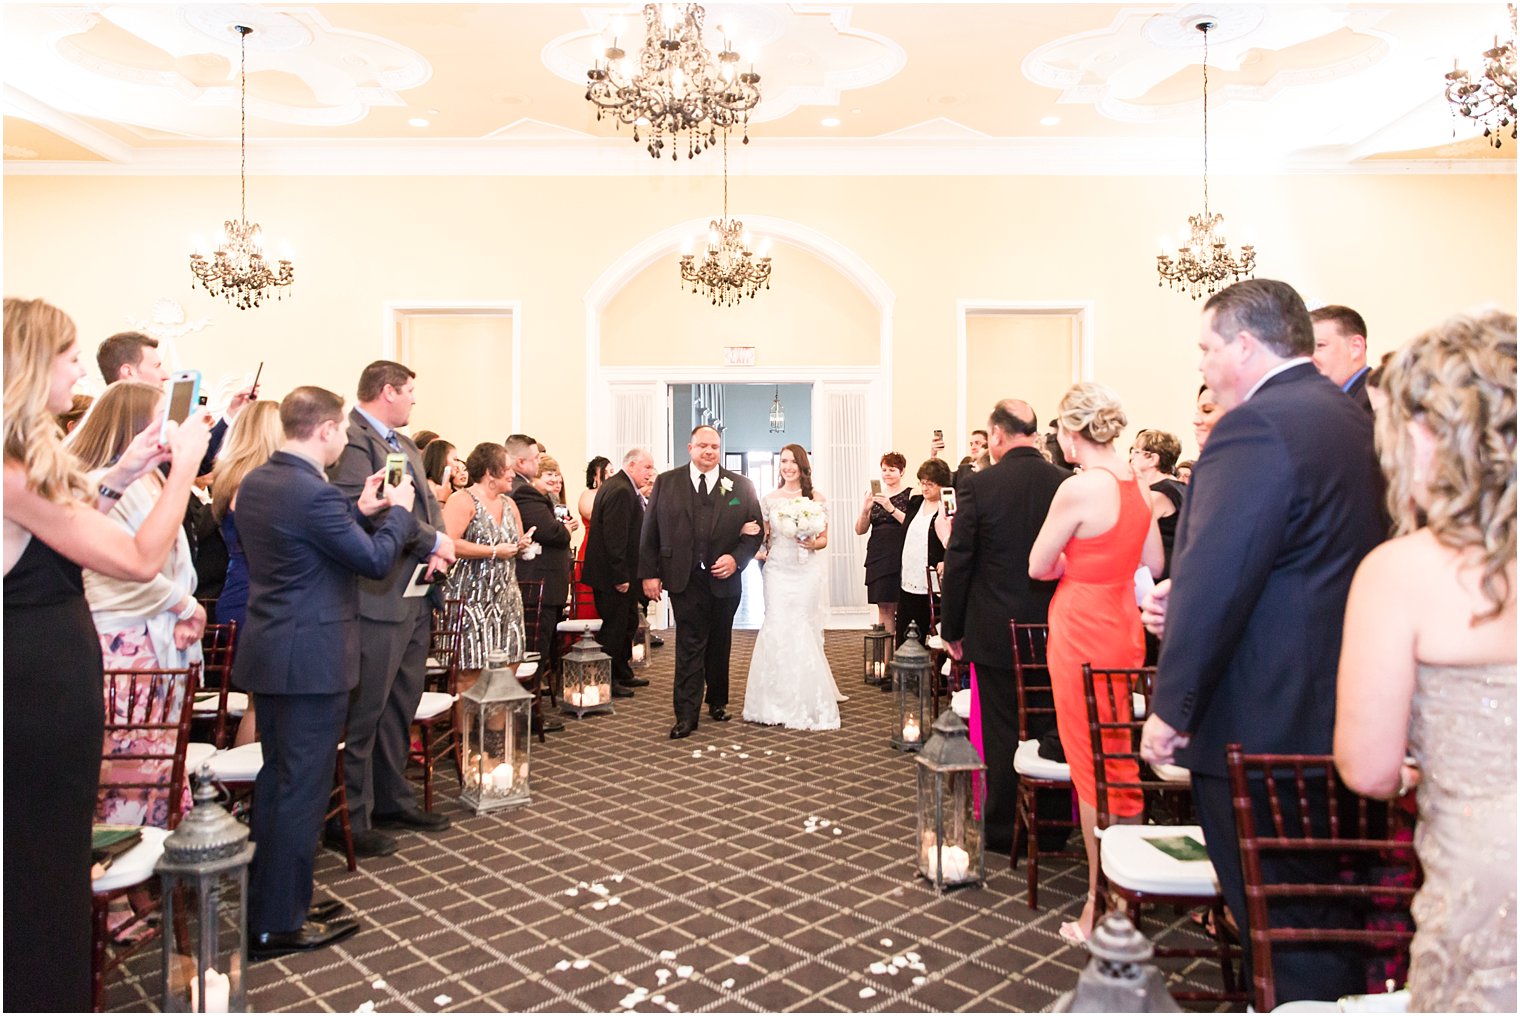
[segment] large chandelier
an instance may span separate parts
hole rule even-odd
[[[649,154],[658,159],[665,152],[667,136],[675,143],[684,132],[688,159],[717,142],[717,132],[741,124],[746,144],[748,116],[760,99],[759,76],[754,70],[739,71],[740,55],[731,49],[727,38],[716,58],[702,42],[705,9],[697,4],[649,4],[642,8],[646,42],[637,57],[636,73],[616,39],[589,71],[586,98],[596,105],[598,121],[606,114],[625,124],[633,125],[633,139],[639,143],[643,128]],[[678,143],[670,144],[670,158],[678,158]]]
[[[1508,7],[1511,35],[1501,46],[1496,36],[1493,47],[1483,53],[1484,65],[1482,77],[1476,81],[1454,61],[1453,70],[1446,74],[1446,97],[1456,111],[1484,128],[1483,135],[1495,149],[1502,147],[1502,128],[1509,127],[1512,140],[1517,137],[1516,112],[1516,7],[1511,3]]]
[[[217,249],[211,261],[198,251],[190,254],[191,270],[197,281],[214,297],[224,297],[239,309],[249,309],[260,304],[267,289],[274,289],[278,300],[281,288],[293,283],[293,266],[290,260],[280,258],[278,271],[272,270],[266,261],[259,243],[260,226],[248,220],[246,208],[246,39],[253,29],[239,24],[235,29],[240,35],[240,88],[241,92],[240,171],[242,202],[240,219],[224,222],[225,240]]]
[[[1238,258],[1229,250],[1221,228],[1224,216],[1210,212],[1208,185],[1208,32],[1217,26],[1213,20],[1203,19],[1194,26],[1203,34],[1203,212],[1189,217],[1189,239],[1178,250],[1175,262],[1167,253],[1158,254],[1157,265],[1159,276],[1158,287],[1164,282],[1189,293],[1192,299],[1215,292],[1227,280],[1238,281],[1253,274],[1255,262],[1254,246],[1243,244]]]
[[[768,290],[772,267],[770,256],[755,257],[751,249],[750,240],[741,221],[730,219],[728,215],[728,181],[727,136],[726,130],[723,139],[723,218],[710,220],[705,257],[698,264],[693,254],[681,254],[680,273],[683,283],[690,283],[692,293],[702,292],[714,306],[737,306],[744,297],[754,297],[762,286]]]

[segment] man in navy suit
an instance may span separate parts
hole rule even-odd
[[[646,598],[657,600],[665,589],[670,592],[677,625],[677,652],[673,697],[676,722],[669,735],[673,740],[686,737],[696,730],[705,689],[709,717],[718,722],[728,721],[729,663],[733,620],[742,594],[740,574],[753,558],[762,540],[760,504],[748,479],[718,467],[721,439],[717,429],[705,425],[694,428],[688,447],[691,463],[659,475],[654,484],[643,521],[638,571]]]
[[[1176,534],[1170,583],[1161,583],[1147,603],[1147,626],[1165,629],[1151,714],[1145,725],[1141,753],[1152,763],[1175,761],[1191,770],[1195,805],[1222,892],[1237,921],[1244,927],[1247,911],[1224,754],[1227,743],[1241,743],[1247,753],[1331,753],[1337,670],[1347,593],[1358,563],[1385,535],[1380,507],[1382,484],[1373,444],[1372,419],[1310,362],[1315,337],[1307,309],[1292,287],[1273,280],[1247,280],[1217,293],[1205,305],[1200,343],[1202,378],[1225,410],[1195,468]],[[1316,945],[1313,949],[1273,948],[1278,1000],[1334,999],[1365,988],[1365,966],[1357,952]],[[1273,925],[1321,924],[1338,920],[1337,914],[1301,904],[1273,908]],[[1264,878],[1276,882],[1294,866],[1263,859]]]
[[[1373,411],[1366,387],[1368,373],[1366,325],[1361,315],[1351,308],[1339,305],[1328,305],[1311,311],[1314,339],[1313,363],[1317,369],[1336,384],[1370,416]]]
[[[336,917],[340,908],[330,903],[311,908],[313,861],[332,786],[336,754],[359,665],[359,576],[376,579],[388,573],[418,528],[411,511],[415,490],[409,476],[382,498],[377,492],[384,471],[368,478],[356,505],[328,482],[323,470],[337,460],[348,440],[341,397],[317,387],[298,387],[279,406],[285,445],[244,479],[238,491],[239,529],[248,562],[250,587],[247,621],[240,638],[234,673],[235,684],[254,694],[264,759],[256,783],[252,836],[257,845],[249,890],[250,954],[259,959],[318,948],[354,934],[358,920]],[[380,514],[370,534],[359,519]]]

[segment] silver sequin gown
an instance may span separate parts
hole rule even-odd
[[[515,560],[509,557],[461,559],[450,572],[446,588],[446,598],[463,600],[461,669],[485,668],[487,653],[497,650],[505,651],[509,663],[521,662],[525,651],[524,614],[520,591],[515,578]],[[496,523],[482,503],[466,490],[453,496],[467,495],[475,502],[473,516],[462,535],[464,540],[483,546],[515,544],[518,539],[515,521],[505,495],[500,495],[503,502],[502,524]]]
[[[1517,763],[1515,666],[1432,666],[1420,664],[1411,717],[1409,749],[1421,765],[1422,778],[1418,790],[1419,819],[1414,842],[1424,870],[1424,882],[1413,904],[1416,932],[1411,948],[1410,1011],[1516,1011],[1516,767]]]

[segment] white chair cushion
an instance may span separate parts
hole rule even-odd
[[[946,647],[943,640],[937,633],[931,633],[925,638],[925,647],[931,650],[942,650]]]
[[[559,622],[556,626],[556,632],[563,633],[599,632],[602,624],[601,619],[569,619]]]
[[[1018,774],[1036,779],[1066,781],[1070,781],[1070,772],[1068,764],[1051,760],[1038,755],[1039,741],[1033,739],[1020,742],[1014,757],[1014,768]]]
[[[538,664],[535,660],[521,663],[515,671],[515,675],[520,681],[531,677],[537,673]]]
[[[251,782],[256,779],[263,763],[261,743],[256,741],[245,745],[217,753],[208,760],[215,778],[223,782]]]
[[[456,696],[441,692],[424,692],[414,715],[414,721],[422,721],[429,720],[447,711],[454,703]]]
[[[1395,992],[1345,996],[1336,1001],[1300,1001],[1283,1003],[1275,1008],[1271,1012],[1355,1012],[1404,1013],[1409,1011],[1410,993],[1406,988]]]
[[[195,714],[203,716],[208,715],[213,715],[217,712],[219,695],[214,694],[202,693],[195,698],[193,710]],[[236,692],[229,692],[227,698],[227,715],[241,717],[248,709],[248,697],[246,693]]]
[[[1218,894],[1219,888],[1212,864],[1207,860],[1181,862],[1146,841],[1150,839],[1183,836],[1189,836],[1201,843],[1206,842],[1200,826],[1168,826],[1115,824],[1101,832],[1100,857],[1103,871],[1115,885],[1134,891],[1206,898]]]
[[[963,720],[969,721],[971,708],[971,693],[969,688],[953,692],[950,701],[950,709]]]
[[[146,825],[142,830],[142,839],[129,850],[115,858],[111,865],[102,876],[92,881],[92,892],[99,893],[129,887],[145,881],[152,876],[154,867],[163,852],[163,843],[168,834],[168,830]]]
[[[1183,767],[1169,764],[1160,764],[1152,767],[1156,775],[1162,780],[1173,783],[1190,783],[1191,775],[1189,770]]]
[[[191,742],[186,745],[185,764],[185,770],[187,777],[197,773],[204,762],[217,753],[218,749],[213,744],[200,742]]]

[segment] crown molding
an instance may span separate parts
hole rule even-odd
[[[1197,139],[906,138],[840,139],[759,139],[744,149],[732,176],[1187,176],[1199,174]],[[622,138],[546,140],[466,139],[397,143],[390,141],[265,141],[248,144],[248,172],[256,176],[719,176],[721,160],[654,160]],[[1498,159],[1352,160],[1348,149],[1332,148],[1302,153],[1264,154],[1256,143],[1223,139],[1210,149],[1210,173],[1214,176],[1313,175],[1516,175],[1515,161]],[[149,147],[134,149],[114,144],[104,155],[113,162],[6,161],[6,176],[237,176],[236,151],[225,148]]]

